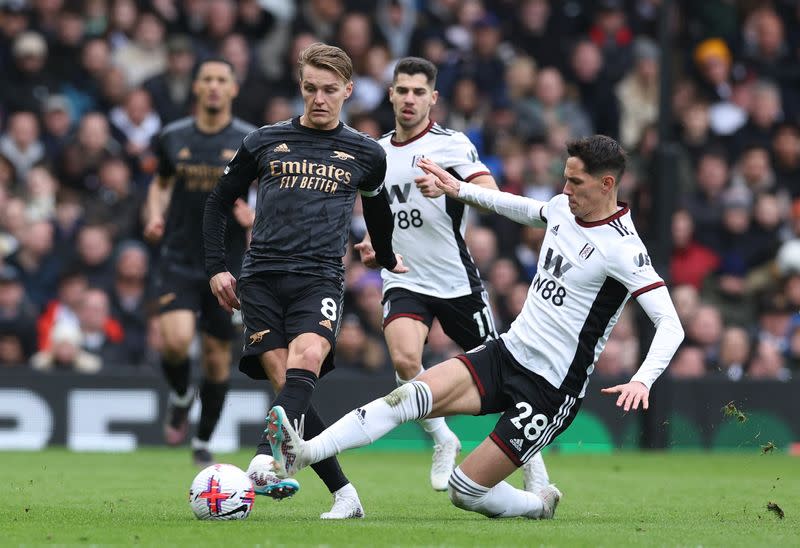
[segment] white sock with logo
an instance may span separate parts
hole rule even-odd
[[[543,501],[538,495],[515,488],[505,481],[500,482],[492,488],[482,486],[472,480],[461,470],[459,465],[452,473],[448,487],[448,492],[452,503],[458,508],[479,513],[492,518],[525,517],[536,519],[542,516],[544,508]]]
[[[304,444],[305,460],[315,463],[337,454],[345,450],[370,444],[401,424],[407,422],[417,420],[429,414],[432,408],[432,395],[427,383],[414,381],[396,389],[386,396],[373,401],[348,413],[321,433]]]
[[[442,444],[456,437],[447,425],[443,416],[434,418],[422,419],[418,421],[422,427],[432,438],[435,444]],[[400,387],[413,381],[425,370],[423,366],[420,366],[420,370],[415,377],[409,380],[403,380],[396,372],[396,384]]]

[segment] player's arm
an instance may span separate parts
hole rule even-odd
[[[668,365],[678,348],[684,337],[684,332],[668,291],[663,281],[653,268],[643,244],[637,238],[621,242],[609,257],[609,275],[623,284],[642,307],[655,326],[656,331],[646,358],[639,369],[627,383],[603,389],[602,392],[608,394],[618,394],[617,405],[627,411],[638,408],[640,402],[645,410],[649,408],[649,392],[652,385]]]
[[[409,270],[403,263],[402,256],[393,252],[392,241],[394,222],[390,205],[384,184],[386,165],[385,154],[381,154],[377,159],[372,171],[367,177],[364,185],[358,188],[362,199],[363,213],[374,258],[376,265],[397,273],[404,273]]]
[[[436,177],[436,184],[446,195],[474,206],[495,212],[521,224],[539,227],[547,226],[543,214],[548,202],[540,201],[460,181],[429,159],[423,157],[418,164],[425,172]]]
[[[170,176],[166,176],[158,174],[152,180],[149,186],[143,212],[144,230],[143,234],[146,241],[153,244],[157,243],[163,237],[165,226],[165,214],[170,201],[174,184],[174,177]]]
[[[225,261],[225,238],[227,215],[238,198],[247,192],[248,187],[258,174],[257,161],[243,142],[236,154],[226,167],[221,178],[206,201],[203,220],[203,233],[205,253],[205,265],[211,289],[222,307],[230,312],[234,308],[239,308],[239,302],[236,296],[236,281],[227,268]]]

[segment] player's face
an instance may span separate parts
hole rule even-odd
[[[568,196],[570,210],[573,215],[582,220],[598,220],[593,218],[595,212],[604,210],[607,205],[608,193],[613,190],[614,178],[608,175],[595,177],[586,172],[584,163],[580,158],[572,156],[566,160],[564,172],[565,183],[563,193]]]
[[[344,101],[352,94],[353,85],[352,81],[345,82],[336,72],[307,65],[303,67],[301,81],[301,90],[304,102],[304,122],[309,126],[316,129],[334,129],[339,123],[339,117]]]
[[[193,90],[198,101],[199,108],[211,112],[218,112],[229,109],[238,92],[238,86],[231,68],[227,64],[218,62],[206,62],[200,68],[193,84]]]
[[[405,129],[412,129],[420,125],[428,123],[429,115],[432,105],[436,104],[438,97],[438,92],[432,89],[431,85],[426,76],[421,73],[411,75],[400,73],[389,89],[389,95],[394,111],[396,122]]]

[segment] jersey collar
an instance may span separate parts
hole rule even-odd
[[[405,141],[401,142],[395,141],[394,136],[390,139],[390,143],[394,146],[399,147],[405,146],[419,139],[429,132],[434,124],[434,120],[430,120],[428,125],[418,134]]]
[[[582,220],[577,217],[575,219],[578,225],[583,227],[588,228],[604,225],[609,223],[619,218],[629,212],[629,208],[627,203],[618,201],[617,204],[622,209],[620,209],[609,217],[596,221],[587,222]]]
[[[295,116],[297,117],[292,118],[292,124],[295,129],[302,131],[307,132],[318,135],[332,135],[336,134],[340,132],[344,125],[341,119],[338,124],[335,128],[328,130],[317,129],[302,125],[300,122],[300,116]]]

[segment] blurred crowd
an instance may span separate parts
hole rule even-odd
[[[656,39],[661,0],[47,0],[0,0],[0,293],[0,366],[89,373],[153,369],[160,344],[150,304],[150,276],[159,251],[143,243],[140,209],[156,165],[150,142],[163,126],[192,112],[192,69],[201,59],[220,55],[232,63],[241,88],[233,114],[256,125],[274,123],[302,112],[295,63],[300,50],[317,40],[339,45],[354,59],[355,92],[345,105],[345,122],[375,137],[395,127],[387,93],[395,60],[407,55],[423,56],[438,65],[440,98],[433,111],[434,120],[468,135],[504,190],[544,201],[561,191],[565,141],[598,132],[618,138],[630,154],[630,168],[621,182],[621,195],[630,205],[645,242],[651,233],[659,111],[659,63],[664,53],[674,77],[671,132],[678,144],[675,189],[679,206],[672,219],[672,252],[667,279],[688,338],[668,371],[681,379],[719,374],[735,381],[745,377],[787,380],[800,366],[800,3],[793,0],[713,0],[672,2],[671,50],[662,53]],[[466,242],[488,284],[499,328],[505,329],[520,310],[535,271],[543,230],[516,225],[499,217],[476,214]],[[338,366],[371,371],[391,371],[381,332],[381,281],[378,272],[366,270],[350,252],[347,257],[346,311],[336,353]],[[628,305],[596,368],[599,374],[630,374],[640,363],[635,304]],[[429,336],[424,362],[429,365],[458,351],[436,325]],[[357,211],[352,226],[352,243],[364,237],[364,221]]]

